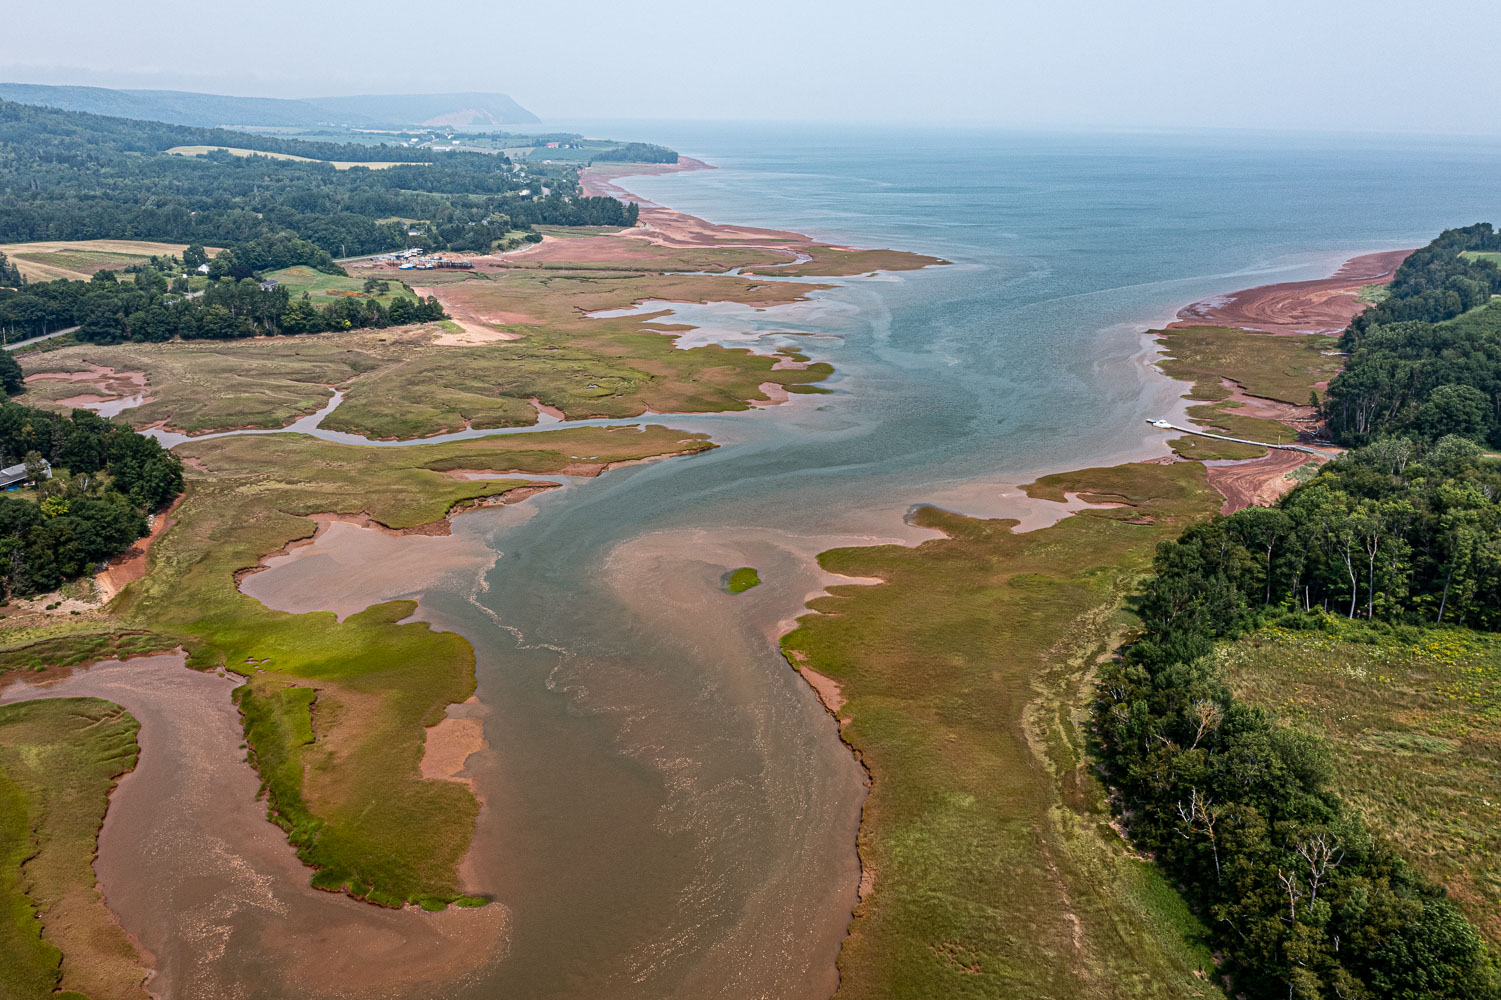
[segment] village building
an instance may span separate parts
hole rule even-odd
[[[0,490],[9,491],[33,483],[33,478],[25,462],[0,469]],[[51,472],[50,463],[43,459],[40,466],[43,478],[51,478]]]

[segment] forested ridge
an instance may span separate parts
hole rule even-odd
[[[0,581],[5,595],[46,592],[73,578],[92,572],[99,563],[122,552],[148,531],[145,514],[168,505],[183,489],[181,462],[152,439],[82,409],[66,415],[9,402],[0,405],[0,466],[25,463],[38,485],[0,496]],[[43,471],[43,461],[51,464],[51,479]]]
[[[1491,261],[1459,256],[1463,250],[1492,250],[1498,237],[1485,225],[1449,231],[1401,266],[1389,298],[1365,311],[1344,334],[1351,365],[1330,384],[1327,412],[1341,440],[1365,444],[1325,466],[1273,507],[1246,509],[1191,528],[1158,548],[1152,577],[1138,603],[1142,636],[1102,673],[1094,715],[1097,757],[1132,841],[1152,854],[1203,918],[1235,991],[1251,997],[1350,1000],[1501,997],[1501,972],[1476,931],[1440,888],[1419,875],[1333,792],[1328,748],[1233,696],[1214,662],[1215,645],[1267,626],[1301,630],[1365,629],[1371,637],[1455,626],[1501,631],[1501,464],[1484,452],[1498,425],[1478,404],[1494,406],[1501,311],[1488,303],[1501,278]],[[1387,397],[1360,422],[1351,416],[1367,392],[1403,393],[1400,405]]]
[[[0,243],[101,238],[155,240],[231,247],[288,233],[336,257],[371,253],[404,247],[411,219],[430,224],[422,233],[428,249],[475,249],[470,230],[503,231],[535,225],[634,225],[636,209],[611,198],[582,196],[574,169],[527,164],[520,170],[498,155],[300,141],[118,118],[0,102]],[[418,165],[337,170],[330,163],[234,156],[221,151],[199,156],[168,155],[164,150],[183,145],[229,146],[324,159],[359,161],[421,161]],[[452,234],[445,247],[436,245],[444,232]]]
[[[1341,338],[1341,348],[1351,354],[1344,370],[1329,386],[1324,411],[1337,442],[1357,446],[1387,434],[1434,441],[1446,434],[1460,434],[1494,447],[1501,446],[1501,304],[1491,299],[1501,292],[1501,270],[1492,259],[1468,254],[1501,252],[1501,236],[1487,223],[1447,231],[1403,261],[1391,283],[1389,297],[1357,316]]]

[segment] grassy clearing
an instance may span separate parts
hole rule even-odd
[[[1501,639],[1459,628],[1386,630],[1331,620],[1327,631],[1302,632],[1272,627],[1220,648],[1217,654],[1237,695],[1275,713],[1279,719],[1325,737],[1334,749],[1336,785],[1343,798],[1357,809],[1371,829],[1391,839],[1416,868],[1447,890],[1493,947],[1501,946]]]
[[[793,258],[787,253],[752,247],[667,247],[648,242],[644,239],[615,235],[619,230],[597,232],[590,238],[568,238],[542,244],[521,254],[503,259],[506,266],[521,269],[636,271],[649,272],[700,271],[723,272],[737,267],[766,266],[771,274],[770,266],[790,262]]]
[[[741,594],[757,586],[762,582],[756,569],[752,567],[740,567],[724,575],[722,582],[724,589],[731,594]]]
[[[238,696],[253,757],[267,791],[271,817],[286,830],[300,857],[317,870],[313,884],[389,905],[414,902],[431,908],[465,900],[456,871],[469,842],[478,805],[467,787],[419,775],[425,728],[440,722],[448,705],[465,700],[474,691],[473,650],[459,635],[432,631],[423,623],[399,624],[415,607],[409,600],[378,605],[339,623],[332,612],[293,614],[270,609],[237,590],[236,572],[256,565],[264,555],[314,533],[313,513],[365,514],[389,528],[404,529],[439,521],[456,506],[493,499],[525,483],[525,479],[468,480],[449,474],[460,469],[506,473],[597,472],[612,462],[688,453],[711,447],[704,437],[655,426],[579,429],[424,446],[384,449],[336,445],[297,435],[234,437],[191,443],[179,449],[189,464],[188,488],[172,526],[152,548],[152,572],[125,590],[112,607],[122,621],[182,642],[196,667],[225,666],[249,678]]]
[[[841,997],[1209,997],[1221,994],[1200,975],[1213,968],[1194,919],[1149,863],[1135,858],[1110,828],[1105,796],[1085,758],[1082,728],[1097,660],[1113,648],[1123,627],[1119,603],[1149,564],[1155,543],[1219,507],[1199,464],[1133,465],[1048,477],[1031,488],[1033,495],[1060,496],[1069,490],[1130,504],[1126,507],[1087,511],[1036,532],[1013,534],[1010,520],[985,521],[926,508],[917,520],[948,535],[915,548],[892,546],[832,550],[819,558],[826,570],[886,580],[883,586],[835,586],[782,642],[790,661],[832,677],[843,689],[841,732],[871,769],[873,781],[860,836],[861,860],[875,884],[859,905],[841,956]]]
[[[135,767],[137,722],[119,706],[97,699],[50,699],[0,707],[0,995],[16,998],[147,998],[140,958],[106,908],[96,888],[92,864],[109,794],[119,776]]]
[[[427,165],[421,162],[375,161],[325,161],[295,155],[224,146],[196,145],[185,145],[170,148],[164,151],[169,154],[188,156],[202,156],[214,151],[223,151],[237,157],[261,156],[273,159],[304,162],[328,162],[337,170],[346,170],[355,167],[363,167],[375,170],[387,169],[396,166]]]
[[[1335,339],[1320,335],[1281,336],[1220,327],[1202,326],[1152,332],[1169,356],[1156,362],[1168,376],[1197,384],[1194,398],[1220,399],[1229,394],[1221,386],[1204,384],[1224,377],[1240,384],[1248,394],[1299,405],[1307,404],[1311,387],[1329,380],[1342,368],[1342,358],[1323,353],[1337,349]],[[1198,395],[1201,385],[1208,395]]]
[[[416,299],[408,287],[393,273],[380,279],[389,282],[389,290],[381,293],[365,293],[364,280],[345,276],[325,274],[307,266],[295,266],[266,273],[265,278],[278,281],[294,299],[306,293],[315,304],[327,304],[340,298],[374,299],[388,306],[397,298]]]

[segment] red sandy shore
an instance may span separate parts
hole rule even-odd
[[[1314,333],[1337,334],[1366,306],[1356,298],[1361,286],[1390,282],[1398,266],[1413,251],[1403,250],[1361,255],[1350,259],[1330,278],[1258,286],[1190,305],[1179,311],[1178,318],[1169,328],[1214,325],[1285,335]],[[1286,474],[1314,459],[1304,453],[1271,449],[1266,457],[1246,461],[1209,464],[1208,481],[1226,499],[1221,510],[1226,514],[1254,505],[1268,505],[1293,487]],[[1248,395],[1237,385],[1226,383],[1241,414],[1278,420],[1299,431],[1311,431],[1317,428],[1318,416],[1311,407],[1291,405]]]
[[[634,164],[611,177],[611,170],[595,166],[580,172],[580,185],[586,195],[607,196],[638,205],[640,226],[626,234],[668,246],[689,247],[751,245],[792,248],[814,242],[804,235],[786,231],[713,223],[648,201],[615,184],[615,177],[662,174],[715,168],[711,165],[689,157],[679,157],[677,164]]]
[[[1280,334],[1324,333],[1337,335],[1365,307],[1356,296],[1363,285],[1389,283],[1397,268],[1412,250],[1396,250],[1352,257],[1330,278],[1264,285],[1195,303],[1182,309],[1169,328],[1204,325],[1224,326]]]

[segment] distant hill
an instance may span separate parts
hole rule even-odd
[[[362,96],[319,99],[288,99],[241,97],[167,90],[118,90],[94,87],[0,83],[0,99],[67,110],[201,127],[236,126],[307,127],[334,124],[376,128],[423,125],[459,127],[533,123],[539,120],[504,94],[469,94]]]
[[[309,99],[304,102],[348,118],[360,117],[389,124],[466,127],[486,127],[510,124],[535,123],[540,120],[503,93],[461,93],[417,95],[374,95]]]

